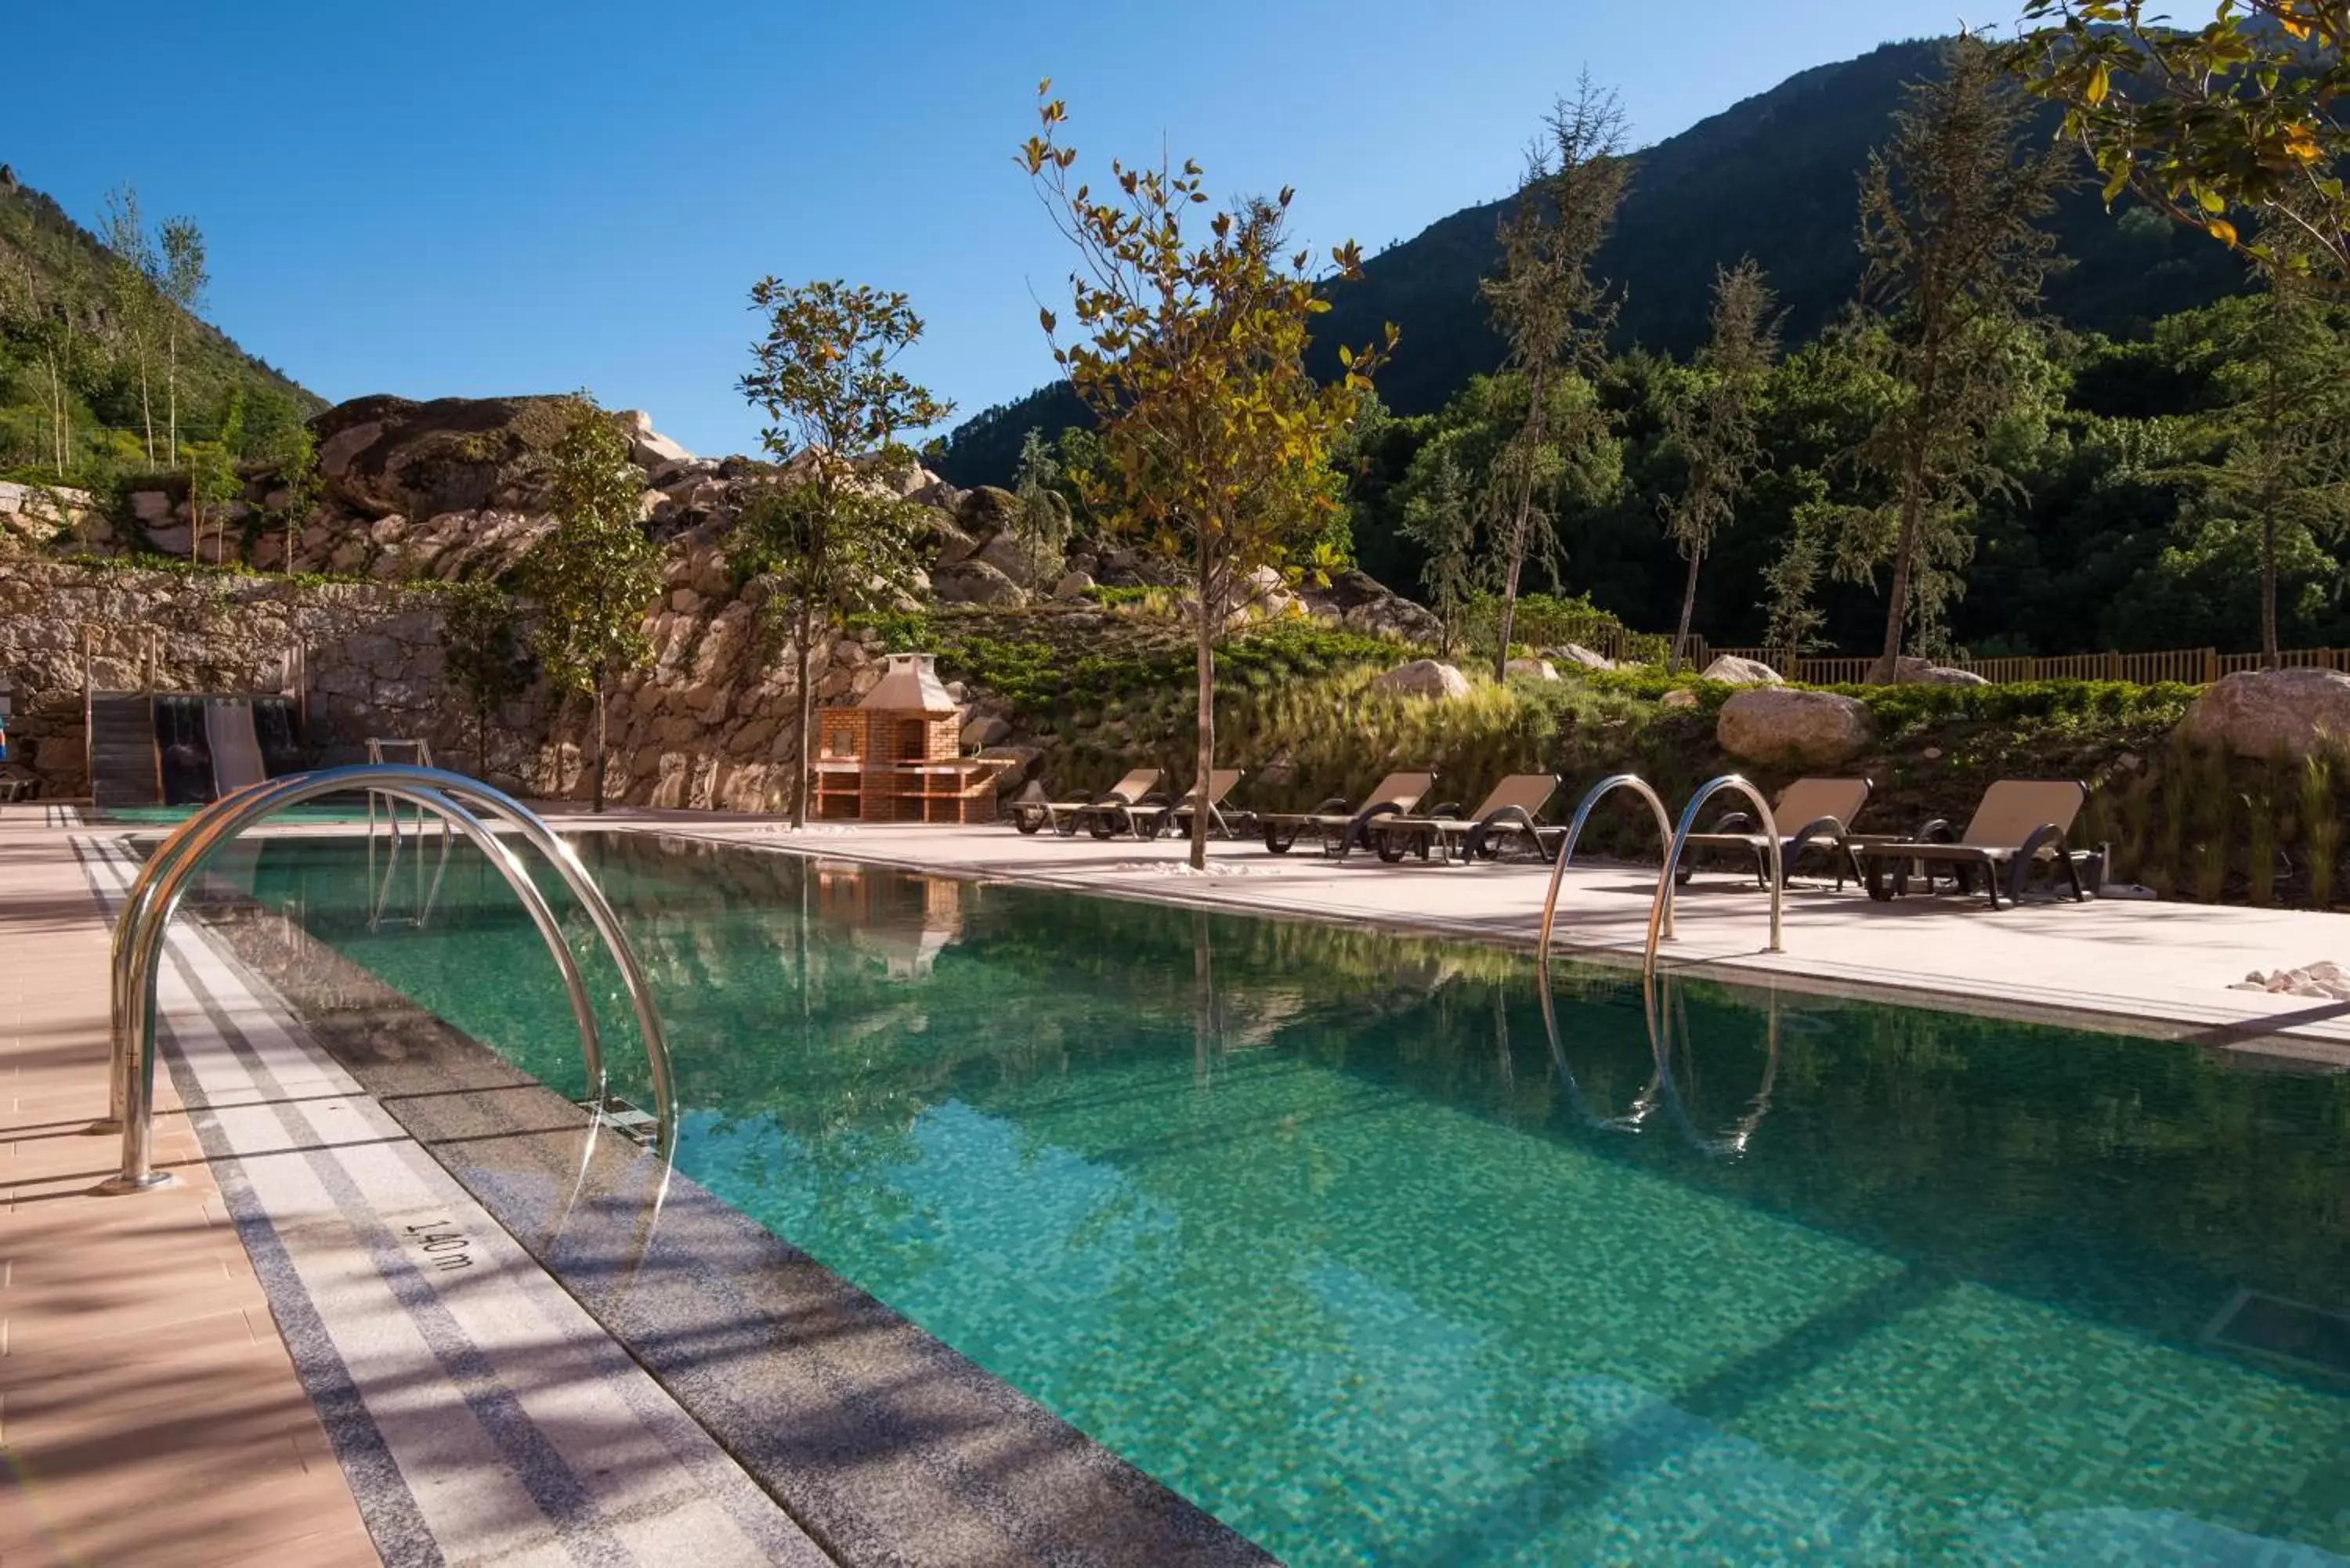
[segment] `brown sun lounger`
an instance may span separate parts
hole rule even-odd
[[[1559,787],[1555,774],[1524,774],[1506,776],[1479,805],[1473,814],[1463,816],[1457,805],[1445,805],[1420,815],[1381,815],[1366,824],[1363,836],[1383,862],[1394,864],[1411,852],[1426,861],[1432,847],[1467,863],[1482,856],[1490,859],[1502,843],[1520,836],[1539,854],[1542,848],[1539,815]]]
[[[1129,815],[1137,836],[1151,839],[1171,831],[1180,837],[1189,835],[1191,819],[1199,804],[1201,792],[1196,786],[1173,801],[1161,793],[1146,795]],[[1215,769],[1210,774],[1206,805],[1210,835],[1229,838],[1237,836],[1254,819],[1245,811],[1226,812],[1224,803],[1244,774],[1243,769]]]
[[[1330,797],[1307,813],[1270,814],[1257,819],[1266,849],[1274,854],[1285,854],[1302,836],[1316,839],[1326,853],[1345,854],[1362,839],[1367,825],[1378,817],[1409,815],[1434,785],[1436,775],[1432,771],[1390,773],[1358,807],[1350,810],[1344,797]]]
[[[1844,887],[1847,873],[1858,871],[1852,852],[1866,840],[1850,833],[1851,825],[1872,794],[1872,782],[1865,778],[1801,778],[1784,787],[1772,805],[1778,834],[1782,877],[1791,875],[1801,853],[1814,846],[1827,848],[1835,863],[1837,888]],[[1737,850],[1750,855],[1758,884],[1769,886],[1771,841],[1748,812],[1737,809],[1719,819],[1710,832],[1690,835],[1683,850]],[[1677,871],[1676,881],[1689,882],[1696,867],[1685,859]]]
[[[1930,891],[1935,865],[1954,866],[1960,891],[1970,890],[1973,871],[1981,870],[1992,909],[1998,909],[2002,878],[2011,903],[2020,901],[2025,876],[2035,862],[2048,859],[2079,902],[2086,899],[2067,836],[2086,796],[2085,785],[2074,781],[2002,780],[1990,786],[1963,833],[1949,840],[1947,823],[1929,824],[1914,841],[1866,840],[1853,846],[1872,898],[1886,902],[1905,892],[1911,866],[1923,869]]]
[[[1024,835],[1033,835],[1048,826],[1062,836],[1073,836],[1081,826],[1090,826],[1096,836],[1107,838],[1131,827],[1130,813],[1158,784],[1163,774],[1157,768],[1139,768],[1130,771],[1116,786],[1101,794],[1082,801],[1021,801],[1011,806],[1014,826]]]

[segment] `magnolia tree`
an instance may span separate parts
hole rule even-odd
[[[613,420],[583,393],[556,449],[549,483],[556,527],[536,545],[524,563],[524,586],[542,608],[532,645],[550,681],[558,690],[589,696],[593,704],[593,810],[602,811],[606,795],[608,696],[611,686],[624,672],[650,663],[653,649],[644,628],[645,616],[664,585],[660,548],[646,536],[641,519],[642,474],[629,461],[629,443]]]
[[[774,578],[795,623],[797,767],[791,805],[792,826],[806,826],[813,753],[812,646],[817,622],[834,626],[846,613],[898,597],[913,580],[925,509],[899,498],[894,482],[916,462],[902,436],[944,420],[953,409],[894,368],[893,360],[920,339],[924,327],[904,295],[833,281],[787,287],[770,276],[753,286],[753,306],[767,317],[767,335],[753,346],[754,368],[738,382],[743,396],[767,416],[762,445],[786,468],[782,483],[747,505],[737,524],[738,566]]]
[[[1057,140],[1067,113],[1045,83],[1039,89],[1041,130],[1018,154],[1059,231],[1081,258],[1071,276],[1075,333],[1065,337],[1052,309],[1039,314],[1055,358],[1097,419],[1108,481],[1093,480],[1086,501],[1098,514],[1141,533],[1170,554],[1188,555],[1196,598],[1197,783],[1204,792],[1214,767],[1214,649],[1239,580],[1263,566],[1284,564],[1320,534],[1337,503],[1328,467],[1333,444],[1355,417],[1369,377],[1397,337],[1392,325],[1378,348],[1339,350],[1342,377],[1325,387],[1306,373],[1303,362],[1311,318],[1327,309],[1304,249],[1285,255],[1284,223],[1293,192],[1195,217],[1209,202],[1200,165],[1130,167],[1113,161],[1107,192],[1068,178],[1078,153]],[[1191,812],[1191,867],[1205,868],[1208,812]],[[1336,277],[1359,277],[1359,248],[1350,241],[1330,253]]]

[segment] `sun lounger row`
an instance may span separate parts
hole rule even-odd
[[[1804,778],[1783,789],[1772,806],[1783,878],[1807,859],[1833,872],[1837,888],[1855,879],[1880,902],[1905,894],[1915,877],[1930,892],[1945,870],[1959,891],[1972,892],[1979,879],[1993,908],[2021,899],[2027,873],[2043,863],[2077,901],[2085,896],[2069,832],[2085,799],[2085,787],[2074,781],[2003,780],[1991,785],[1963,831],[1939,819],[1908,836],[1858,832],[1853,827],[1873,792],[1867,779]],[[1391,773],[1357,804],[1334,796],[1307,812],[1255,814],[1227,805],[1242,771],[1212,773],[1205,802],[1212,835],[1228,838],[1254,835],[1276,856],[1307,841],[1339,857],[1365,848],[1389,864],[1412,857],[1473,862],[1517,846],[1544,859],[1557,854],[1565,829],[1541,821],[1561,782],[1546,773],[1504,778],[1471,813],[1453,801],[1421,809],[1437,783],[1433,771]],[[1150,838],[1188,832],[1201,794],[1197,788],[1177,798],[1158,792],[1161,771],[1137,768],[1107,793],[1080,800],[1015,802],[1011,809],[1019,832]],[[1750,862],[1757,880],[1767,884],[1773,840],[1746,812],[1733,810],[1687,839],[1677,879],[1686,882],[1696,873],[1696,855],[1730,853]]]

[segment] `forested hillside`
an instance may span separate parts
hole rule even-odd
[[[187,219],[144,223],[128,187],[115,194],[109,213],[129,254],[114,252],[47,195],[0,172],[0,473],[103,487],[118,473],[182,467],[186,449],[230,439],[239,458],[255,442],[284,441],[287,426],[323,409],[323,401],[202,318],[206,272],[201,232]]]
[[[1704,337],[1714,266],[1751,254],[1764,265],[1785,309],[1789,340],[1810,338],[1852,298],[1861,268],[1855,240],[1857,171],[1885,138],[1903,85],[1934,70],[1937,43],[1887,44],[1863,57],[1812,68],[1645,151],[1598,271],[1617,285],[1623,304],[1613,341],[1619,349],[1648,348],[1686,358]],[[1364,281],[1330,291],[1331,310],[1316,324],[1317,373],[1332,373],[1336,345],[1373,341],[1389,320],[1402,327],[1402,342],[1378,382],[1382,401],[1399,414],[1430,413],[1502,358],[1476,285],[1495,265],[1500,200],[1459,211],[1366,263]],[[2240,290],[2243,270],[2221,249],[2147,214],[2116,219],[2086,187],[2067,197],[2052,223],[2061,252],[2077,264],[2054,278],[2046,296],[2055,319],[2116,337],[2141,337],[2155,318]],[[1083,409],[1058,383],[973,417],[949,437],[938,470],[959,483],[1009,483],[1025,431],[1084,422]]]

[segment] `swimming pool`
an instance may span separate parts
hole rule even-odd
[[[682,1172],[1269,1550],[1295,1563],[2335,1562],[2350,1542],[2350,1077],[2252,1066],[2191,1046],[1697,983],[1674,988],[1669,1077],[1660,1084],[1639,989],[1604,971],[1558,971],[1555,1053],[1528,959],[1473,946],[813,863],[790,856],[610,834],[582,844],[643,953],[679,1055]],[[508,893],[461,853],[422,930],[369,891],[361,849],[313,839],[270,841],[239,880],[348,959],[568,1095],[583,1091],[560,988]]]

